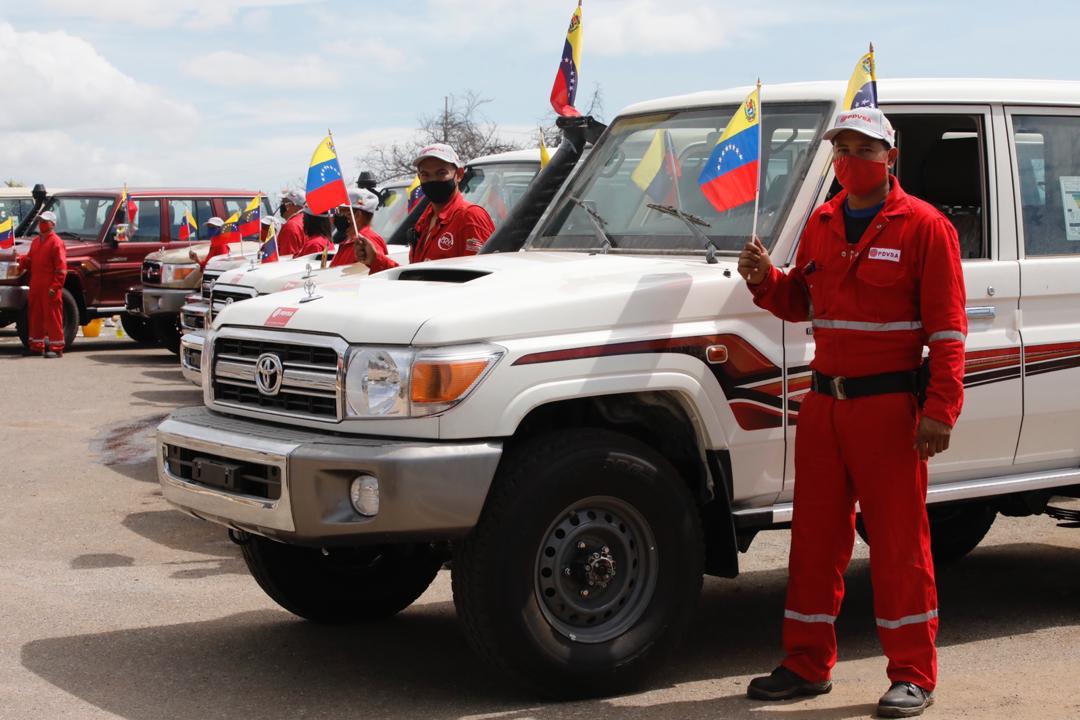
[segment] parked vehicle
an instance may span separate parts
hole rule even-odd
[[[366,621],[395,614],[421,594],[451,551],[454,599],[469,642],[491,667],[549,696],[610,694],[638,685],[687,630],[704,574],[733,577],[756,532],[786,526],[792,515],[794,422],[808,387],[812,340],[807,323],[786,324],[755,306],[736,269],[737,254],[752,230],[752,205],[717,214],[695,182],[724,127],[749,91],[741,88],[643,102],[622,112],[550,205],[519,251],[400,267],[360,281],[319,288],[318,299],[299,289],[232,305],[219,315],[204,347],[204,407],[179,410],[159,427],[159,474],[165,498],[192,515],[229,526],[255,579],[276,602],[300,616],[322,622]],[[977,546],[997,514],[1070,516],[1050,499],[1080,494],[1080,210],[1080,83],[996,80],[880,81],[879,96],[898,133],[898,174],[906,190],[938,207],[958,227],[968,298],[966,402],[948,452],[932,460],[928,501],[937,562],[954,561]],[[759,235],[777,266],[790,266],[805,219],[833,190],[830,146],[820,138],[838,112],[843,83],[803,83],[764,87]],[[681,169],[675,203],[707,225],[661,207],[631,177],[658,132],[667,133]],[[520,244],[494,237],[484,249],[515,250]]]
[[[165,219],[170,234],[162,236],[175,241],[146,256],[141,267],[141,285],[131,288],[126,295],[126,312],[148,324],[156,341],[173,353],[178,353],[181,333],[180,311],[188,296],[200,288],[202,277],[201,263],[191,259],[188,252],[193,251],[200,261],[204,261],[209,251],[207,219],[214,216],[225,218],[242,210],[256,193],[243,190],[212,190],[188,192],[186,198],[174,193],[163,201],[169,215]],[[259,245],[257,236],[230,245],[228,259],[218,262],[234,266],[243,264],[256,255]],[[187,242],[179,242],[179,229],[186,212],[191,212],[198,226],[196,237]],[[265,196],[262,201],[262,212],[269,215],[272,211]]]
[[[226,304],[305,285],[309,282],[317,286],[366,275],[367,267],[357,266],[320,269],[321,255],[302,258],[287,258],[262,266],[241,266],[217,276],[205,301],[193,300],[181,309],[181,323],[184,333],[181,343],[180,359],[183,375],[195,384],[200,384],[200,363],[206,317],[220,311]],[[469,163],[460,189],[467,200],[486,207],[498,229],[521,199],[541,167],[539,150],[520,150],[477,158]],[[411,214],[407,212],[407,200],[404,196],[409,181],[402,180],[386,185],[394,197],[400,197],[402,201],[392,200],[388,208],[380,209],[375,216],[375,230],[383,234],[379,227],[391,230],[386,236],[391,257],[400,264],[408,263],[407,232],[415,223],[424,206],[418,206]]]

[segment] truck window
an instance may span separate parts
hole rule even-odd
[[[539,170],[539,163],[499,163],[484,166],[478,165],[470,168],[461,187],[462,194],[468,202],[481,205],[489,214],[495,226],[500,226],[520,199]]]
[[[1015,169],[1018,175],[1025,253],[1027,257],[1065,255],[1080,255],[1080,117],[1033,115],[1015,115],[1013,119],[1013,140],[1016,157]]]
[[[33,200],[29,199],[15,198],[0,198],[0,223],[10,217],[13,219],[13,227],[17,227],[21,219],[31,212],[33,208]]]
[[[986,197],[987,182],[985,134],[982,115],[939,114],[911,115],[897,113],[888,115],[896,130],[899,154],[896,171],[902,186],[907,192],[935,206],[951,221],[958,233],[962,259],[989,258],[988,245],[989,230]]]
[[[234,213],[242,213],[247,205],[252,200],[249,196],[248,198],[223,198],[225,209],[226,217],[221,219],[226,220]],[[270,214],[269,202],[264,195],[262,203],[262,212],[266,215]]]
[[[46,207],[57,215],[56,231],[68,240],[67,234],[73,234],[84,240],[93,240],[97,238],[106,218],[117,200],[113,197],[67,196],[53,199]]]
[[[174,199],[168,201],[170,236],[173,242],[180,240],[179,228],[186,212],[191,212],[198,227],[197,235],[195,239],[204,240],[208,238],[208,228],[205,221],[214,215],[210,199]]]
[[[388,238],[406,218],[408,211],[408,204],[406,198],[406,188],[401,187],[386,188],[387,196],[383,205],[376,213],[372,221],[372,228],[384,238]]]
[[[143,198],[133,200],[136,211],[133,218],[128,218],[129,226],[128,239],[132,242],[161,242],[161,232],[160,213],[161,201],[155,198],[151,199]]]

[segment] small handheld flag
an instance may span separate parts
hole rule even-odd
[[[581,64],[582,24],[582,13],[581,0],[579,0],[571,19],[567,33],[562,56],[557,72],[550,97],[551,104],[557,114],[561,116],[577,117],[581,114],[574,106],[579,80],[579,75]]]
[[[408,199],[408,211],[412,211],[424,196],[420,181],[417,175],[408,187],[406,191]]]
[[[716,144],[698,179],[702,192],[719,213],[756,199],[759,184],[760,130],[760,82],[734,114]]]
[[[332,137],[328,135],[317,147],[312,157],[308,171],[306,187],[306,201],[309,208],[314,214],[322,214],[349,202],[347,189],[333,143]]]
[[[14,231],[13,218],[9,217],[0,222],[0,249],[10,249],[14,247]]]
[[[118,207],[125,210],[127,224],[131,225],[135,225],[138,208],[136,203],[130,199],[126,182],[123,187]]]
[[[239,229],[241,236],[257,236],[260,232],[261,216],[261,202],[262,194],[257,194],[246,206],[241,215]]]
[[[678,207],[678,179],[681,175],[681,171],[670,132],[666,130],[656,130],[652,140],[637,167],[631,174],[631,180],[655,202],[671,206]]]
[[[198,226],[191,214],[191,210],[186,210],[179,228],[179,238],[181,241],[190,242],[191,238],[196,234]]]
[[[878,107],[878,102],[876,82],[876,64],[872,42],[868,52],[860,58],[849,81],[843,104],[843,109],[848,110],[860,107]]]
[[[279,258],[276,239],[276,227],[270,226],[267,236],[260,247],[259,256],[259,260],[263,263],[276,262]]]
[[[240,212],[236,211],[225,220],[221,233],[220,244],[231,244],[240,241],[239,222],[240,224]]]

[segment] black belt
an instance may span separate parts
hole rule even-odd
[[[858,377],[832,377],[813,371],[811,389],[816,392],[842,400],[875,395],[901,392],[919,394],[918,372],[913,370]]]

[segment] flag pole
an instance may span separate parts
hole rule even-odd
[[[756,94],[758,102],[758,153],[759,167],[756,180],[756,185],[752,231],[752,238],[757,239],[758,218],[758,214],[760,202],[761,180],[761,173],[765,166],[762,161],[764,155],[762,144],[763,112],[761,98],[760,94],[761,84],[759,77],[756,84]]]
[[[674,143],[671,137],[670,131],[665,130],[666,144],[665,151],[665,155],[669,157],[668,163],[670,165],[669,169],[674,188],[674,192],[676,208],[681,210],[681,191],[679,185],[679,175]]]
[[[348,212],[354,231],[355,236],[354,243],[354,258],[359,259],[357,251],[361,240],[359,231],[355,216],[352,211],[351,203],[349,203]],[[332,134],[328,127],[328,135],[333,143]],[[348,189],[346,184],[347,195],[348,193]],[[335,147],[335,156],[336,154],[336,145]],[[339,169],[340,167],[340,159],[339,161]]]

